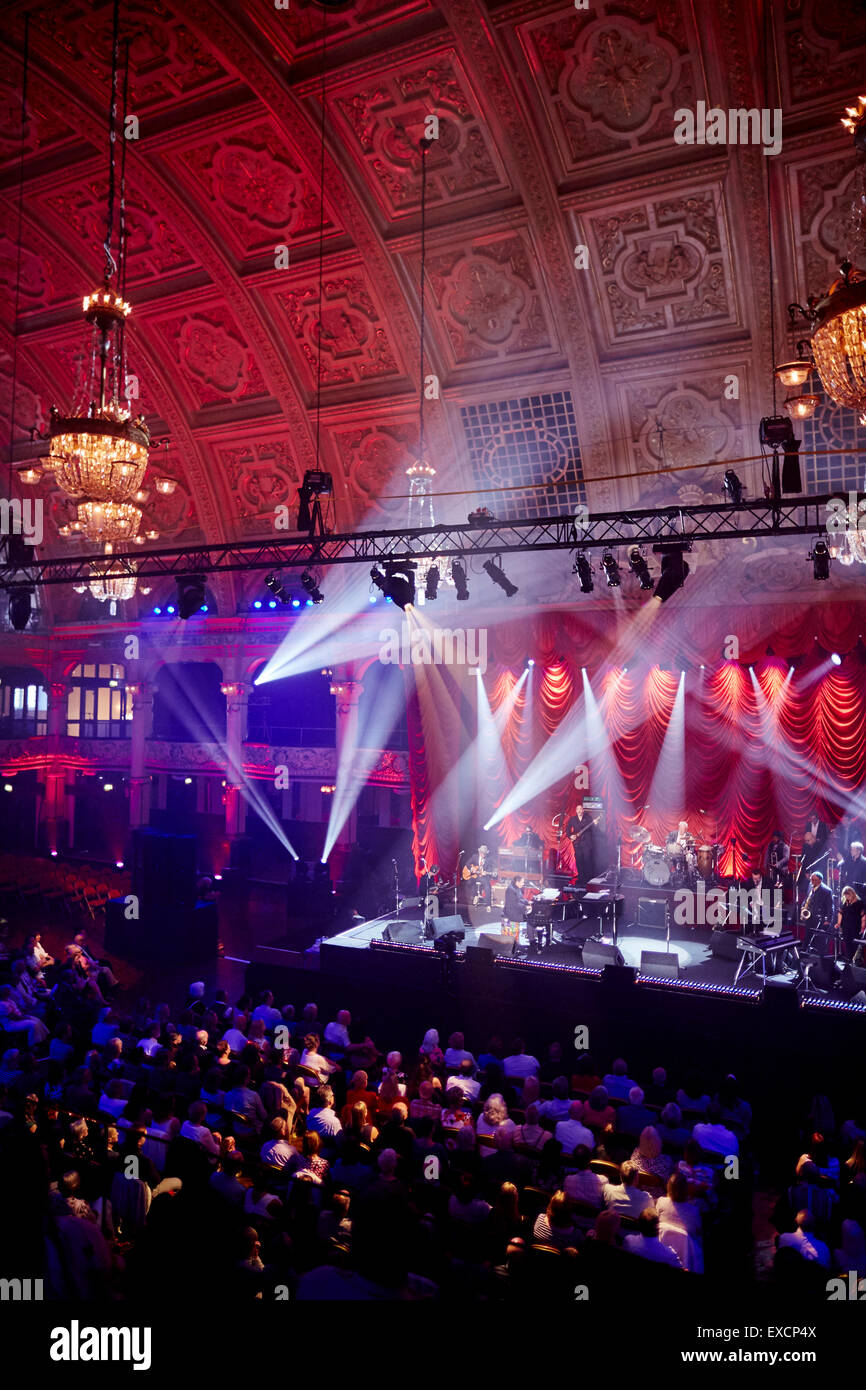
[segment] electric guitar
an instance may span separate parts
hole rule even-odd
[[[600,817],[592,820],[578,831],[570,833],[568,837],[574,844],[590,829],[599,823]]]

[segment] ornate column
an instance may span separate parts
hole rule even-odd
[[[351,678],[334,676],[329,692],[336,697],[336,733],[337,783],[348,777],[353,782],[356,775],[354,768],[355,754],[358,748],[359,702],[364,684]],[[350,846],[355,843],[357,828],[357,797],[362,789],[358,787],[352,803],[352,810],[338,836],[337,845]]]
[[[221,690],[226,698],[226,743],[227,765],[226,806],[226,833],[230,840],[236,840],[244,835],[246,823],[246,800],[243,794],[243,745],[246,738],[249,692],[250,686],[242,681],[229,681],[222,684]]]
[[[46,759],[44,774],[45,793],[41,813],[41,839],[50,853],[66,848],[69,843],[69,823],[66,801],[66,767],[61,758],[61,740],[65,734],[69,684],[64,678],[50,681],[48,688]]]
[[[129,830],[148,825],[150,810],[150,778],[146,774],[146,744],[152,733],[154,692],[153,686],[143,679],[126,685],[127,698],[132,697],[133,711],[131,734],[129,787]]]

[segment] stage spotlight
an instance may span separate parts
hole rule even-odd
[[[593,591],[594,586],[591,563],[585,554],[579,554],[576,558],[573,567],[573,574],[579,575],[580,588],[583,593],[589,593]]]
[[[456,560],[452,562],[452,577],[456,590],[456,599],[463,601],[468,600],[470,596],[467,584],[466,570],[463,564]]]
[[[180,618],[186,620],[201,609],[205,599],[206,576],[202,574],[178,575],[176,581],[178,596],[178,611]]]
[[[324,600],[324,596],[318,588],[315,579],[308,571],[304,571],[301,577],[301,584],[313,604],[321,604]]]
[[[288,605],[291,599],[291,596],[282,583],[278,576],[271,573],[266,578],[265,582],[266,586],[273,595],[275,599],[279,600],[283,605]]]
[[[31,587],[16,587],[9,590],[9,619],[14,631],[22,631],[26,629],[31,616],[34,591]]]
[[[639,548],[634,547],[629,554],[629,566],[633,574],[637,577],[641,590],[649,591],[653,589],[654,582],[646,560]]]
[[[667,545],[662,544],[653,546],[654,553],[661,554],[661,573],[655,587],[655,595],[662,603],[667,601],[684,583],[690,571],[689,565],[684,561],[684,545]]]
[[[534,667],[535,663],[534,659],[527,659],[526,666],[529,668]]]
[[[498,560],[492,559],[484,563],[483,567],[492,581],[505,592],[507,597],[513,597],[518,591],[518,587],[509,581]]]
[[[838,666],[842,664],[842,657],[835,652],[831,654],[830,660],[833,665]]]
[[[425,600],[429,602],[437,599],[440,580],[440,572],[438,567],[434,565],[430,567],[427,573],[425,583]]]
[[[741,481],[733,469],[727,469],[724,474],[723,486],[724,490],[733,506],[738,507],[741,505],[743,497],[743,486]]]
[[[415,594],[414,572],[415,568],[413,563],[388,565],[384,571],[376,565],[372,567],[370,573],[371,581],[403,611],[414,604]]]
[[[299,501],[297,520],[297,531],[307,531],[311,536],[317,532],[324,535],[324,529],[320,498],[332,496],[333,490],[333,480],[331,474],[317,470],[307,470],[304,475],[303,484],[298,491]]]
[[[831,560],[828,548],[825,542],[819,541],[814,547],[809,558],[812,560],[814,580],[825,581],[829,579],[830,566]]]
[[[603,554],[601,564],[606,576],[608,587],[620,587],[621,583],[620,567],[615,557],[612,552],[607,551]]]

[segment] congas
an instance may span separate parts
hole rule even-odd
[[[700,878],[707,880],[714,876],[714,848],[710,845],[701,845],[697,850],[697,873]]]
[[[670,880],[670,868],[667,862],[662,847],[652,845],[645,848],[643,860],[643,869],[644,879],[647,884],[657,887],[662,886]]]

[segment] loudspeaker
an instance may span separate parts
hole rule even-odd
[[[739,953],[737,949],[737,933],[714,929],[711,934],[710,947],[712,956],[729,961],[738,961]]]
[[[382,940],[389,942],[400,942],[404,944],[421,944],[423,940],[423,928],[420,922],[399,920],[388,923],[384,930]]]
[[[582,952],[582,958],[584,966],[595,969],[611,966],[625,966],[624,958],[619,948],[611,943],[606,943],[588,940],[584,944]]]
[[[604,966],[601,976],[602,986],[610,991],[614,990],[619,991],[630,989],[636,982],[637,972],[635,968],[622,965],[608,965]]]
[[[791,1021],[798,1012],[800,1003],[795,982],[768,980],[764,986],[762,1003],[769,1014],[781,1024]]]
[[[498,934],[480,932],[478,936],[478,947],[489,951],[499,956],[511,956],[517,948],[518,940],[517,936],[505,936]]]
[[[679,968],[678,955],[674,952],[652,951],[642,951],[640,959],[640,971],[642,975],[660,978],[678,978]]]
[[[492,949],[475,946],[467,946],[465,952],[466,964],[474,966],[492,966],[496,954]]]
[[[639,897],[637,907],[637,925],[664,928],[666,923],[666,911],[667,901],[643,897]]]
[[[138,828],[133,831],[132,844],[133,855],[132,870],[133,891],[139,898],[144,909],[170,907],[192,907],[195,900],[196,837],[192,835],[173,835],[145,828]]]
[[[829,991],[832,987],[835,979],[835,963],[832,955],[820,956],[816,955],[809,958],[809,981],[818,988]],[[860,986],[854,985],[850,990],[851,995],[855,993]],[[862,972],[865,978],[866,972]]]
[[[462,939],[465,933],[465,925],[462,915],[454,915],[431,918],[428,926],[428,939],[437,939],[447,933],[453,931],[459,933]],[[432,927],[432,933],[429,931]]]
[[[846,962],[841,973],[841,979],[842,991],[846,998],[851,998],[861,990],[866,989],[866,969]]]

